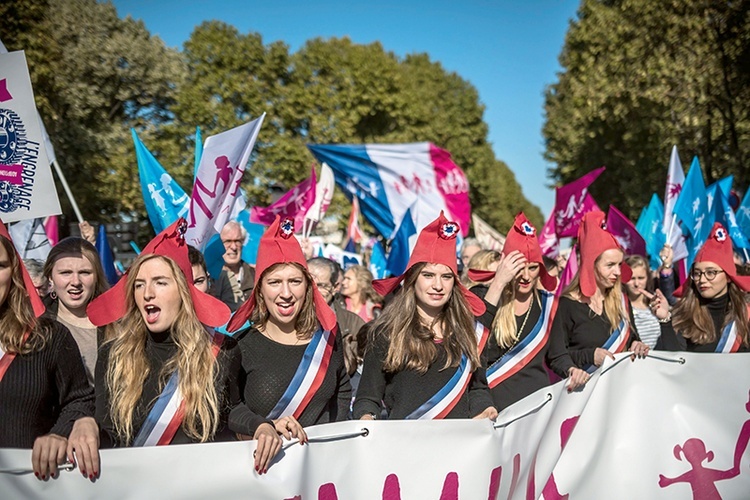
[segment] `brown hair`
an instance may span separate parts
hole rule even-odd
[[[318,327],[318,321],[315,309],[313,293],[313,279],[305,267],[295,262],[277,263],[270,266],[264,271],[257,281],[257,285],[252,289],[252,295],[255,299],[256,305],[250,317],[251,323],[261,329],[265,328],[270,314],[265,305],[261,290],[264,279],[272,272],[284,266],[292,266],[301,271],[306,279],[306,289],[304,302],[295,322],[295,327],[297,338],[301,340],[306,340],[310,339]]]
[[[639,267],[644,267],[646,270],[646,274],[647,278],[646,283],[646,290],[653,293],[655,288],[654,281],[649,263],[643,256],[639,255],[630,255],[625,257],[624,261],[631,269]]]
[[[405,273],[403,287],[372,325],[372,331],[386,336],[389,340],[388,352],[383,366],[384,371],[393,373],[403,370],[414,370],[423,375],[438,355],[432,331],[422,323],[417,307],[415,289],[415,284],[421,272],[427,264],[423,262],[414,265]],[[447,353],[446,363],[443,369],[458,366],[463,355],[467,355],[473,372],[480,364],[476,334],[474,328],[474,317],[465,298],[458,288],[458,279],[454,274],[454,287],[450,297],[434,322],[442,324],[443,334],[443,344]]]
[[[89,261],[93,268],[95,275],[95,284],[94,291],[90,300],[92,300],[110,288],[108,283],[97,251],[94,245],[82,238],[76,237],[66,237],[51,249],[44,266],[43,272],[45,279],[50,280],[52,276],[53,269],[57,261],[65,257],[71,256],[83,256]]]

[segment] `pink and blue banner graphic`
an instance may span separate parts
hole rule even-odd
[[[315,170],[311,168],[311,176],[298,184],[293,188],[282,196],[278,201],[267,207],[253,207],[250,212],[250,222],[267,226],[271,226],[277,215],[290,218],[294,220],[294,226],[296,231],[302,231],[304,224],[305,216],[316,201],[316,179]]]
[[[627,255],[636,255],[647,256],[646,246],[646,242],[643,236],[637,231],[636,227],[629,218],[613,205],[609,206],[606,222],[607,228],[614,236],[626,254]]]
[[[468,235],[470,220],[469,185],[465,173],[452,161],[450,153],[429,142],[404,144],[320,145],[307,145],[316,159],[329,165],[333,171],[336,183],[342,188],[349,198],[358,197],[362,214],[384,238],[391,238],[409,208],[418,231],[438,216],[441,210],[445,211],[446,217],[458,223],[464,236]]]
[[[556,200],[554,209],[555,223],[555,231],[558,237],[575,237],[582,218],[585,213],[599,209],[595,201],[588,191],[589,186],[604,172],[605,168],[604,166],[590,172],[578,179],[556,189]]]

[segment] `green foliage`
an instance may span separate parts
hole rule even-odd
[[[545,107],[547,118],[544,128],[547,158],[557,165],[549,172],[555,182],[564,184],[601,165],[607,165],[607,171],[592,186],[591,192],[603,208],[612,203],[635,219],[654,191],[663,194],[670,150],[673,144],[677,145],[684,163],[689,163],[693,155],[699,155],[708,183],[734,173],[736,185],[744,188],[750,181],[747,152],[750,145],[750,1],[708,2],[701,0],[673,0],[661,2],[646,0],[583,0],[576,21],[571,24],[560,59],[564,70],[556,83],[547,89]]]

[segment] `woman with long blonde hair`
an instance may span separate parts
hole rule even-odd
[[[603,211],[592,211],[584,215],[578,230],[580,264],[578,273],[563,292],[553,323],[548,356],[550,368],[560,377],[569,379],[568,391],[575,390],[585,384],[596,367],[600,367],[606,358],[614,358],[614,354],[630,350],[638,357],[645,357],[649,351],[648,346],[641,342],[635,329],[627,296],[622,292],[622,283],[631,280],[632,272],[624,260],[624,253],[614,236],[606,230]]]
[[[477,285],[470,290],[484,299],[487,312],[480,320],[492,330],[486,351],[488,384],[496,407],[500,409],[507,407],[550,383],[544,363],[547,351],[551,326],[557,306],[557,301],[553,293],[557,284],[557,279],[549,275],[543,264],[542,253],[537,239],[536,230],[523,213],[518,213],[505,241],[502,256],[495,272],[480,271],[471,267],[468,272],[470,279],[477,282],[489,281],[489,285]]]
[[[483,302],[458,281],[456,250],[457,223],[449,222],[442,214],[421,231],[404,275],[373,282],[376,289],[382,296],[391,293],[403,280],[403,285],[378,319],[372,323],[372,335],[365,355],[362,375],[353,409],[354,418],[379,419],[384,409],[388,419],[496,418],[497,412],[487,389],[485,373],[480,357],[489,333],[475,318],[485,311]]]
[[[750,289],[750,277],[738,275],[733,261],[732,244],[727,230],[717,222],[712,229],[708,239],[696,256],[692,269],[687,281],[674,294],[680,297],[671,313],[666,299],[660,290],[650,297],[650,307],[661,323],[661,335],[655,349],[676,351],[728,353],[750,351],[750,323],[748,319],[747,293]]]
[[[373,275],[365,266],[359,265],[353,265],[345,271],[340,293],[344,297],[346,309],[356,314],[366,322],[369,322],[378,317],[381,311],[383,299],[372,287]]]
[[[58,466],[67,459],[74,463],[77,455],[79,469],[84,475],[93,479],[99,473],[98,440],[98,429],[94,419],[94,390],[86,381],[84,367],[74,340],[69,331],[59,323],[42,316],[45,309],[31,279],[14,247],[5,225],[0,220],[0,414],[2,421],[0,428],[0,448],[24,448],[32,450],[32,466],[36,477],[42,480],[56,476]]]
[[[239,355],[234,341],[207,328],[221,326],[229,320],[230,312],[226,305],[195,288],[184,233],[187,224],[182,218],[157,236],[147,245],[120,282],[89,305],[88,314],[94,324],[101,326],[117,322],[116,334],[101,347],[96,372],[96,414],[104,432],[114,446],[145,446],[228,440],[234,438],[226,424],[230,410],[238,403],[237,378],[239,371]]]

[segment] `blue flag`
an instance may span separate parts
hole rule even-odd
[[[677,215],[678,219],[683,222],[684,227],[694,239],[703,241],[707,237],[711,227],[710,221],[706,220],[709,216],[709,211],[707,203],[707,196],[706,189],[700,165],[697,157],[694,157],[692,164],[687,175],[681,192],[675,204],[674,211]]]
[[[721,189],[718,193],[718,199],[716,200],[718,216],[717,220],[722,223],[729,233],[735,248],[750,249],[750,242],[737,221],[734,211],[730,205],[729,198]]]
[[[189,208],[189,197],[181,187],[177,184],[140,140],[137,135],[135,129],[131,129],[133,139],[135,146],[139,175],[145,206],[152,226],[157,234],[173,223],[180,217],[186,216]]]
[[[663,230],[664,208],[662,203],[658,195],[654,193],[647,207],[643,209],[636,225],[636,229],[646,242],[646,250],[648,255],[651,268],[656,269],[661,265],[661,261],[658,256],[661,249],[664,245],[666,241],[666,236]]]
[[[99,227],[96,242],[96,247],[106,278],[110,285],[115,285],[118,281],[119,277],[115,268],[113,255],[107,238],[106,229],[104,224],[99,224]]]
[[[750,235],[750,189],[748,189],[745,194],[739,206],[736,216],[737,221],[741,229],[746,235]]]
[[[401,275],[406,269],[410,255],[410,239],[416,238],[417,231],[412,218],[411,209],[408,208],[392,240],[391,245],[390,252],[387,259],[386,270],[393,276]]]
[[[242,260],[249,264],[256,264],[260,239],[264,232],[266,227],[260,224],[251,223],[249,220],[249,211],[245,210],[240,212],[236,219],[244,228],[247,233],[247,239],[243,245],[242,254]],[[212,279],[217,279],[224,264],[223,255],[225,250],[219,234],[212,236],[203,251],[206,262],[208,272]]]
[[[194,179],[197,175],[203,150],[202,134],[201,133],[200,127],[196,127],[195,145],[194,162]]]
[[[386,277],[387,266],[387,262],[384,250],[379,241],[376,241],[373,246],[370,258],[369,270],[372,272],[374,279],[382,279]]]

